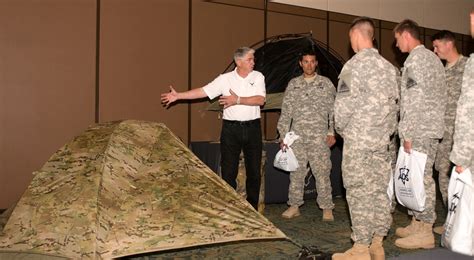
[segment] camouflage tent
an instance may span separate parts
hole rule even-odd
[[[15,252],[74,258],[112,258],[150,252],[201,245],[243,240],[285,238],[284,234],[265,218],[257,212],[229,186],[190,152],[184,144],[163,124],[139,121],[124,121],[94,125],[57,151],[39,171],[35,172],[33,180],[13,211],[0,236],[0,258],[9,259]]]

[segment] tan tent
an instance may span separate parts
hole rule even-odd
[[[243,240],[286,238],[284,234],[265,218],[257,212],[229,186],[190,152],[184,144],[163,124],[139,121],[124,121],[95,125],[57,151],[39,171],[35,172],[33,180],[13,211],[0,236],[0,258],[8,259],[16,252],[22,254],[28,253],[73,258],[106,259],[143,253],[201,245]]]

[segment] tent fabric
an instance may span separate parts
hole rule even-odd
[[[266,89],[267,93],[275,93],[284,92],[289,81],[293,78],[304,73],[299,65],[299,56],[305,51],[312,49],[316,54],[318,62],[318,74],[328,77],[335,85],[338,80],[338,75],[342,68],[344,61],[336,52],[330,49],[322,43],[317,41],[308,34],[297,34],[295,35],[281,35],[273,37],[267,40],[266,44],[256,49],[255,54],[256,63],[254,69],[261,72],[265,77]]]
[[[0,236],[0,259],[3,251],[11,256],[13,252],[36,253],[71,258],[85,258],[106,259],[164,250],[241,240],[287,238],[284,234],[269,221],[257,212],[228,185],[195,156],[165,125],[158,123],[129,120],[105,123],[92,126],[56,152],[35,175],[29,186],[17,204]]]

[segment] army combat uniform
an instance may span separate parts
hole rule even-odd
[[[457,104],[461,91],[462,79],[465,65],[466,65],[467,58],[461,55],[458,60],[453,66],[445,67],[447,90],[447,101],[445,117],[445,121],[446,129],[437,151],[435,159],[435,168],[438,172],[439,189],[442,196],[443,202],[447,207],[447,201],[449,178],[449,174],[452,167],[449,159],[449,155],[452,149],[453,142],[454,126],[455,121]]]
[[[303,75],[292,79],[289,83],[284,96],[281,113],[277,127],[282,139],[290,129],[300,136],[291,146],[299,163],[299,168],[290,174],[289,198],[288,203],[291,206],[301,206],[304,202],[303,198],[304,192],[304,181],[308,171],[306,166],[308,161],[316,181],[317,197],[317,201],[320,208],[325,209],[333,209],[334,205],[332,199],[332,190],[330,180],[331,165],[330,156],[330,149],[326,142],[327,135],[334,135],[334,121],[333,117],[335,92],[335,87],[328,78],[318,75],[312,80],[306,81]]]
[[[381,56],[375,48],[368,48],[358,51],[344,66],[340,74],[335,104],[335,122],[336,130],[344,139],[342,168],[343,180],[350,212],[352,225],[352,238],[355,243],[366,245],[370,244],[374,236],[385,237],[391,225],[390,202],[387,192],[388,185],[391,175],[391,157],[389,151],[390,136],[395,132],[397,125],[397,118],[399,90],[397,80],[398,71],[395,67]]]
[[[439,140],[443,137],[445,130],[445,123],[444,118],[446,107],[446,84],[445,71],[441,62],[437,56],[422,45],[419,45],[412,50],[404,63],[404,68],[402,69],[401,92],[401,105],[400,112],[399,133],[401,145],[407,140],[412,142],[412,149],[427,154],[427,161],[425,166],[424,179],[424,184],[426,196],[425,206],[425,210],[421,212],[413,211],[413,217],[426,223],[434,223],[436,218],[435,209],[435,184],[432,175],[432,169],[436,152],[438,148]]]
[[[450,155],[450,160],[455,164],[466,168],[470,168],[471,172],[473,172],[474,160],[474,54],[471,54],[466,64],[462,82],[462,88],[457,107],[454,136],[454,142],[452,151]]]

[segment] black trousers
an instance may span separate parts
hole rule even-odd
[[[246,186],[247,200],[256,210],[258,206],[261,175],[262,139],[260,119],[248,121],[234,121],[224,120],[220,137],[221,145],[221,168],[222,178],[235,189],[236,187],[236,178],[238,173],[239,159],[241,151],[243,151],[246,171]]]

